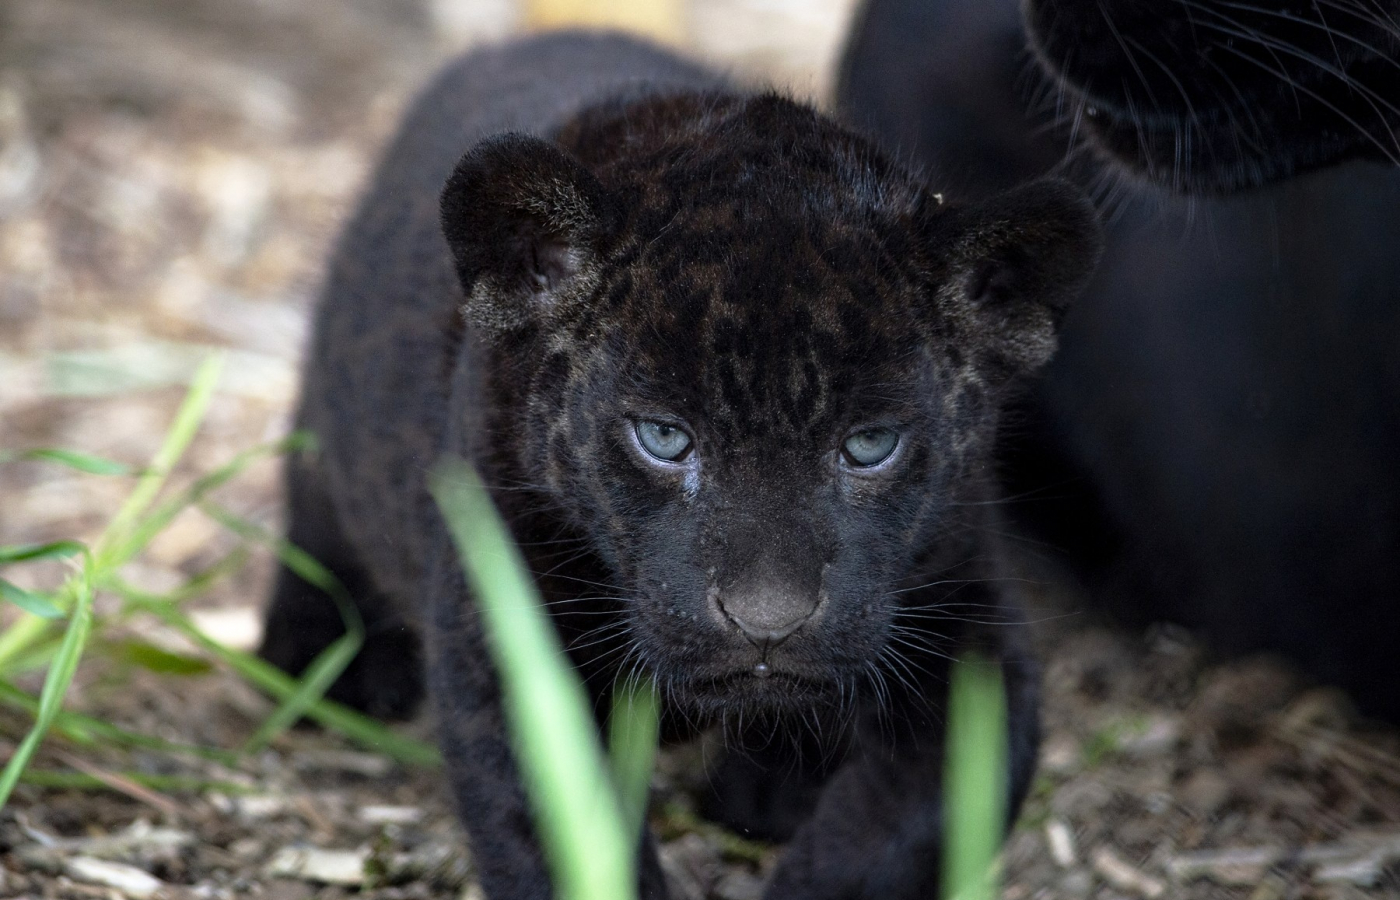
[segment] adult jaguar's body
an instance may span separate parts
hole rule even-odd
[[[1077,120],[1081,134],[1102,158],[1176,191],[1204,194],[1229,193],[1279,181],[1356,158],[1400,165],[1400,4],[1393,0],[1113,0],[1023,0],[1028,39],[1040,65],[1055,81],[1063,113]]]
[[[1217,648],[1283,651],[1323,680],[1348,687],[1365,711],[1400,721],[1400,669],[1394,647],[1400,624],[1400,267],[1400,171],[1394,168],[1400,65],[1395,0],[1332,0],[1294,3],[1128,0],[872,0],[865,4],[844,62],[840,102],[849,116],[967,192],[989,192],[1056,170],[1101,191],[1109,210],[1104,263],[1066,322],[1061,349],[1032,396],[1008,461],[1047,538],[1065,548],[1099,600],[1133,623],[1170,619],[1202,630]],[[1162,186],[1194,195],[1185,199],[1165,196]]]

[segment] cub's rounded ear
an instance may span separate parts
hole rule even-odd
[[[444,187],[440,200],[441,225],[466,297],[464,312],[471,323],[493,334],[518,329],[534,322],[585,291],[591,280],[600,242],[608,229],[609,209],[602,185],[581,163],[550,142],[526,135],[510,133],[483,140],[462,158]]]
[[[1098,216],[1082,193],[1066,182],[1045,179],[1012,189],[983,202],[932,216],[933,237],[944,249],[948,278],[938,297],[947,312],[970,327],[965,335],[983,349],[989,366],[1005,378],[1027,373],[1048,361],[1056,347],[1056,334],[1067,308],[1092,277],[1104,244]]]

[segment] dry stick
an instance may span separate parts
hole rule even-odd
[[[190,812],[177,802],[120,774],[98,766],[64,750],[54,749],[54,755],[73,768],[100,781],[116,791],[151,806],[170,818],[188,818]]]

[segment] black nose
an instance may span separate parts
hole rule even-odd
[[[736,627],[745,638],[761,650],[767,650],[777,646],[794,634],[814,613],[817,605],[814,599],[795,589],[765,589],[729,591],[718,596],[718,605],[725,618]]]
[[[817,614],[821,601],[827,561],[835,548],[821,539],[810,521],[797,514],[806,508],[788,497],[780,496],[763,505],[760,497],[737,498],[736,503],[748,512],[735,515],[727,524],[722,547],[715,560],[708,593],[714,618],[726,621],[763,654],[788,640]]]

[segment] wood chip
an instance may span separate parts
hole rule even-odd
[[[329,850],[306,847],[287,847],[278,851],[266,867],[266,873],[272,877],[294,878],[299,880],[347,886],[360,885],[364,879],[365,863],[369,856],[367,850]]]
[[[1385,861],[1384,854],[1375,853],[1364,857],[1344,862],[1318,866],[1314,873],[1314,880],[1320,883],[1349,883],[1363,888],[1375,886],[1379,882]]]
[[[1174,880],[1182,881],[1203,877],[1225,886],[1258,884],[1270,867],[1287,858],[1314,867],[1313,880],[1319,883],[1348,883],[1363,887],[1374,885],[1379,880],[1382,870],[1392,861],[1400,858],[1400,834],[1365,832],[1356,832],[1341,841],[1308,845],[1292,853],[1279,846],[1267,846],[1187,853],[1179,855],[1167,863],[1168,872]]]
[[[414,824],[422,820],[423,816],[422,809],[412,806],[371,805],[362,807],[358,814],[360,819],[369,824]]]
[[[64,861],[63,871],[70,877],[78,881],[112,888],[130,897],[139,898],[153,897],[165,886],[164,882],[133,866],[112,862],[91,857],[75,856]]]
[[[1093,867],[1097,873],[1113,886],[1121,890],[1130,891],[1151,900],[1162,895],[1166,889],[1164,883],[1150,876],[1131,865],[1118,856],[1110,848],[1102,847],[1094,852],[1092,860]]]
[[[1167,868],[1173,880],[1184,881],[1199,877],[1207,877],[1221,885],[1248,885],[1258,883],[1268,869],[1285,855],[1281,847],[1262,847],[1211,851],[1203,851],[1181,854],[1169,861]]]
[[[298,771],[307,771],[347,772],[370,778],[381,778],[387,776],[394,768],[393,760],[385,756],[357,751],[300,749],[291,762]]]

